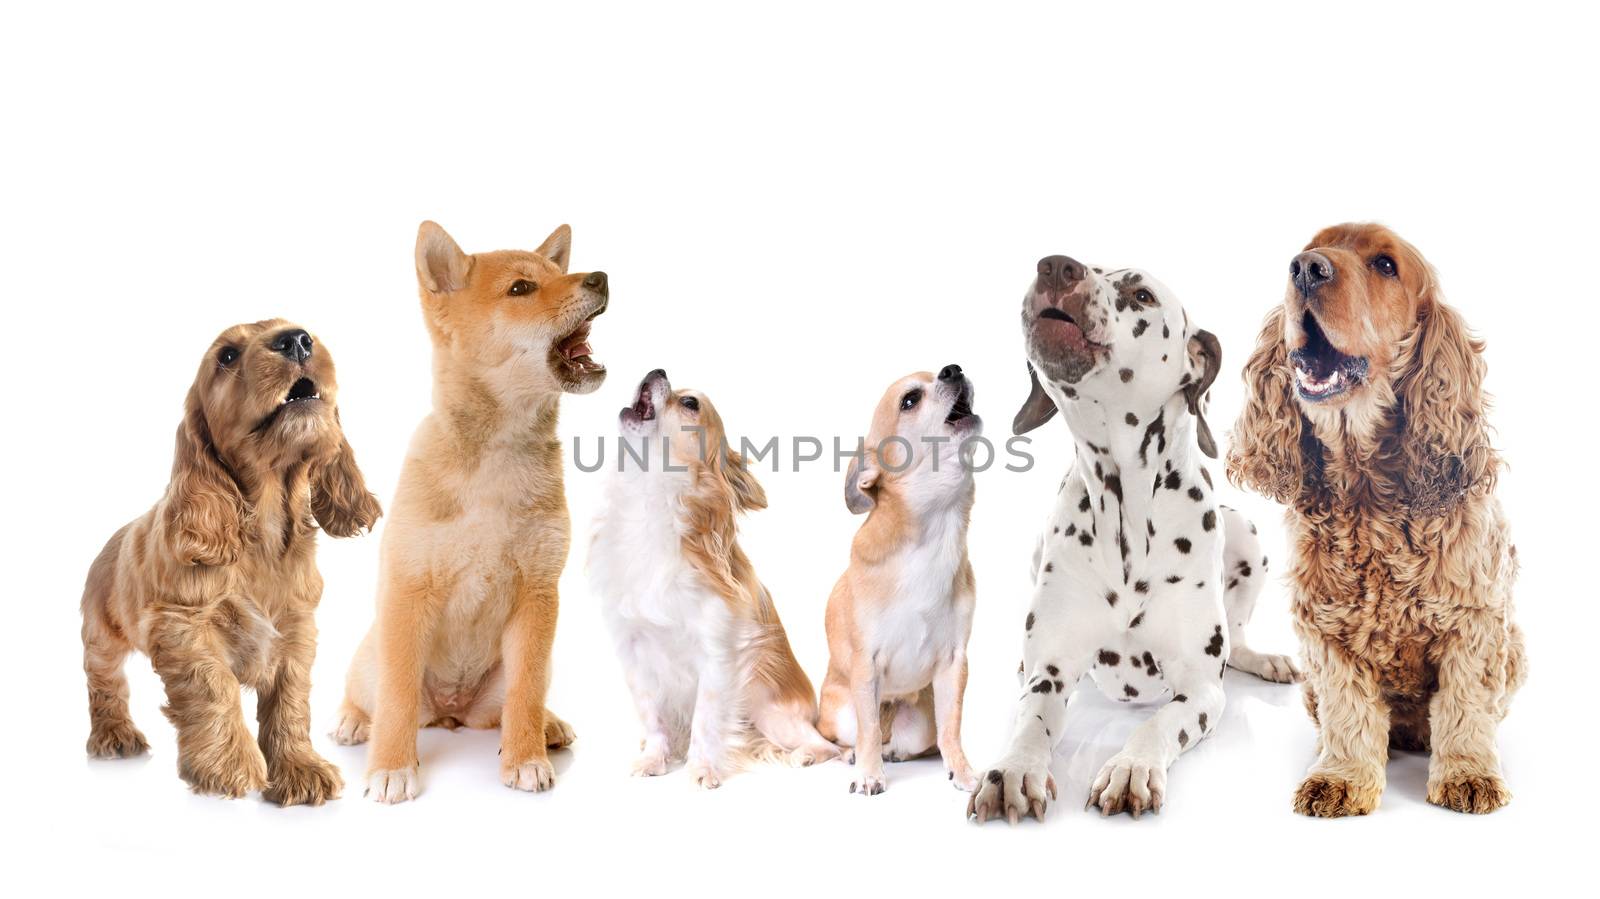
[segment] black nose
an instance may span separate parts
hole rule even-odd
[[[1309,296],[1322,286],[1334,279],[1334,266],[1327,257],[1315,251],[1308,251],[1300,254],[1293,259],[1290,266],[1291,279],[1296,288],[1302,295]]]
[[[648,373],[644,380],[647,381],[651,381],[657,379],[666,379],[667,375],[664,369],[658,368]]]
[[[588,274],[584,279],[582,283],[584,287],[593,290],[602,294],[608,294],[608,278],[606,273],[602,271],[595,271]]]
[[[954,381],[962,379],[962,370],[960,366],[956,364],[950,364],[943,367],[938,374],[939,381]]]
[[[1083,264],[1069,257],[1062,255],[1052,255],[1040,259],[1037,265],[1038,279],[1038,287],[1043,290],[1058,291],[1066,289],[1085,277],[1087,270]]]
[[[313,341],[310,335],[303,329],[291,329],[281,333],[272,341],[271,348],[275,351],[296,362],[302,362],[311,357],[313,349]]]

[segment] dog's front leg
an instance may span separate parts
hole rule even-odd
[[[1293,804],[1298,813],[1318,817],[1338,817],[1367,814],[1376,809],[1385,784],[1390,723],[1388,707],[1375,672],[1321,638],[1302,634],[1303,649],[1309,665],[1307,682],[1315,699],[1319,756],[1295,794]]]
[[[641,743],[641,751],[632,768],[633,776],[658,776],[666,773],[672,757],[672,735],[669,723],[668,698],[661,685],[646,679],[641,672],[629,667],[625,673],[629,688],[632,694],[644,733]]]
[[[1055,748],[1062,737],[1067,710],[1076,684],[1089,665],[1091,649],[1077,644],[1074,636],[1084,630],[1070,622],[1066,597],[1038,593],[1027,619],[1024,646],[1024,686],[1007,751],[996,765],[980,776],[965,813],[981,822],[1002,816],[1013,824],[1028,813],[1042,820],[1050,800],[1055,799],[1055,783],[1048,769]]]
[[[881,690],[879,673],[870,653],[861,647],[857,647],[853,657],[850,680],[852,700],[857,722],[854,758],[857,774],[850,786],[850,792],[870,796],[882,793],[887,787],[883,766],[883,737],[881,715]]]
[[[692,782],[703,789],[717,789],[728,772],[728,744],[734,724],[740,714],[734,674],[736,662],[724,649],[733,641],[722,639],[708,640],[698,680],[690,727],[690,740],[687,753],[687,769]]]
[[[1099,807],[1104,816],[1128,811],[1136,819],[1145,811],[1159,812],[1165,799],[1167,770],[1181,753],[1194,746],[1220,722],[1225,703],[1219,670],[1208,664],[1198,666],[1173,662],[1165,665],[1164,676],[1174,691],[1175,697],[1132,733],[1123,749],[1105,763],[1091,786],[1088,803]]]
[[[241,685],[223,658],[220,639],[210,626],[206,611],[185,604],[157,608],[151,634],[151,662],[166,688],[167,704],[163,710],[177,729],[179,774],[195,791],[236,798],[268,785],[267,763],[246,725],[240,702]]]
[[[264,798],[281,805],[309,804],[320,805],[340,794],[344,783],[338,769],[315,752],[309,737],[310,721],[309,702],[310,674],[315,652],[316,630],[311,611],[307,610],[287,616],[277,624],[281,636],[277,646],[279,657],[269,680],[257,691],[258,741],[267,763],[270,784],[264,792]]]
[[[934,673],[933,688],[938,747],[950,780],[957,789],[970,792],[978,785],[961,743],[961,729],[963,700],[968,674],[965,652],[961,651]]]
[[[519,582],[514,606],[502,642],[502,657],[507,670],[507,690],[501,721],[502,734],[500,760],[502,783],[514,789],[537,792],[550,789],[555,784],[555,773],[548,756],[548,747],[559,740],[559,734],[553,740],[548,723],[562,724],[544,708],[549,680],[549,666],[559,602],[556,584],[552,582],[535,584]]]
[[[416,744],[425,660],[444,601],[432,580],[422,576],[406,581],[396,577],[381,586],[377,624],[377,699],[372,714],[366,796],[378,802],[396,803],[416,798],[420,790]]]
[[[1431,757],[1427,791],[1428,802],[1457,811],[1480,814],[1494,811],[1510,802],[1511,794],[1501,775],[1495,738],[1506,686],[1510,636],[1502,615],[1485,612],[1465,616],[1450,634],[1439,637],[1438,687],[1430,702]]]

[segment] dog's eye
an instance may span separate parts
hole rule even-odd
[[[1135,299],[1140,303],[1146,304],[1154,302],[1154,295],[1147,289],[1140,289],[1135,292]]]
[[[917,388],[909,391],[903,396],[900,402],[900,409],[905,412],[915,407],[921,400],[923,393],[921,389]]]
[[[222,366],[229,366],[235,362],[239,356],[239,352],[237,348],[230,346],[222,348],[218,353],[217,359]]]
[[[1385,255],[1379,255],[1372,260],[1372,266],[1383,276],[1392,278],[1397,276],[1398,273],[1396,264],[1392,257]]]
[[[680,399],[680,405],[684,408],[692,412],[698,412],[700,408],[700,404],[696,398],[691,396],[685,396]]]
[[[536,290],[537,285],[527,280],[521,279],[517,279],[511,286],[508,291],[508,296],[520,296],[528,294]]]

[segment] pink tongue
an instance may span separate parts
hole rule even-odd
[[[566,354],[569,359],[573,359],[592,354],[592,347],[585,340],[566,348]]]

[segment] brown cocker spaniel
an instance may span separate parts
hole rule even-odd
[[[1382,226],[1359,224],[1325,228],[1293,259],[1286,301],[1268,315],[1244,374],[1248,395],[1227,460],[1229,479],[1288,505],[1294,618],[1307,662],[1305,700],[1319,731],[1318,757],[1293,800],[1298,813],[1327,817],[1365,814],[1378,807],[1389,749],[1431,751],[1428,801],[1460,812],[1491,812],[1510,801],[1497,756],[1496,729],[1525,673],[1522,636],[1512,619],[1512,586],[1518,562],[1494,488],[1499,461],[1487,434],[1483,347],[1439,294],[1435,273],[1416,249]]]
[[[177,728],[179,774],[195,791],[237,797],[257,788],[277,804],[318,804],[337,796],[343,784],[337,769],[314,752],[308,735],[309,677],[317,638],[313,618],[323,585],[314,561],[316,527],[339,537],[372,527],[381,509],[367,489],[339,423],[333,359],[305,330],[282,320],[238,325],[222,333],[205,355],[187,398],[169,486],[157,506],[113,535],[90,569],[81,606],[91,725],[87,753],[103,759],[139,755],[149,747],[130,717],[123,661],[134,648],[147,654],[166,687],[165,713]],[[241,684],[258,691],[259,742],[252,737],[241,712]]]

